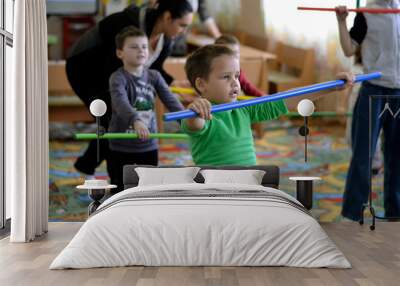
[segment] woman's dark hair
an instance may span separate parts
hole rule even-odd
[[[168,12],[171,14],[172,19],[176,19],[184,17],[185,15],[189,13],[193,13],[193,8],[189,1],[185,0],[158,0],[156,6],[155,11],[154,11],[157,18],[163,14],[163,13]]]

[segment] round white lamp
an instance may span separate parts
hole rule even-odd
[[[99,118],[105,114],[107,110],[107,106],[105,102],[104,101],[100,99],[95,99],[97,100],[92,101],[89,108],[90,109],[90,113],[96,118],[97,130],[96,132],[97,136],[97,160],[99,163],[99,159],[100,155],[99,156],[100,150],[99,148],[100,144],[99,140],[100,132],[100,123]]]
[[[307,99],[302,99],[298,104],[297,109],[299,114],[304,117],[311,116],[314,112],[315,108],[314,104],[311,100]]]
[[[305,152],[304,150],[305,158],[305,162],[307,162],[307,135],[309,134],[308,123],[308,117],[312,115],[314,113],[315,107],[312,101],[308,99],[303,99],[298,103],[297,108],[299,114],[304,117],[304,126],[302,126],[299,130],[300,135],[305,137]]]
[[[89,108],[92,115],[96,117],[100,117],[104,115],[106,113],[107,109],[106,103],[102,100],[101,99],[97,99],[93,101],[92,101]]]

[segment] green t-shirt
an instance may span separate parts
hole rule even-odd
[[[198,131],[192,131],[187,128],[186,120],[182,120],[182,130],[190,136],[190,144],[193,161],[197,165],[213,165],[217,166],[226,165],[238,165],[247,166],[256,164],[256,158],[253,138],[251,128],[251,123],[274,119],[288,112],[285,103],[281,101],[270,102],[226,111],[213,114],[213,119],[206,122],[202,130]]]

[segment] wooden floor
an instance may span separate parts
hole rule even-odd
[[[370,231],[367,225],[360,226],[356,223],[344,222],[323,224],[324,229],[343,252],[352,264],[353,268],[348,270],[328,269],[311,269],[280,267],[133,267],[78,270],[48,270],[50,263],[79,229],[82,223],[50,223],[48,234],[32,243],[24,244],[10,244],[8,237],[0,241],[0,285],[4,286],[31,285],[48,285],[57,286],[66,285],[70,286],[79,285],[132,285],[143,286],[164,285],[168,286],[191,285],[243,285],[247,286],[278,285],[400,285],[400,223],[394,222],[378,222],[377,228],[374,232]]]

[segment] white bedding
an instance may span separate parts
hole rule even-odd
[[[231,184],[181,184],[179,185],[147,186],[128,189],[110,198],[99,207],[98,212],[87,220],[72,240],[51,264],[50,269],[108,267],[133,265],[160,266],[278,266],[350,268],[350,264],[341,252],[330,239],[314,218],[305,211],[286,202],[283,198],[289,199],[293,203],[299,204],[295,199],[279,190],[260,186]],[[195,197],[185,196],[179,197],[143,198],[128,199],[129,197],[144,194],[139,192],[169,191],[178,190],[205,193],[209,190],[221,192],[236,191],[263,191],[272,198],[244,197]]]

